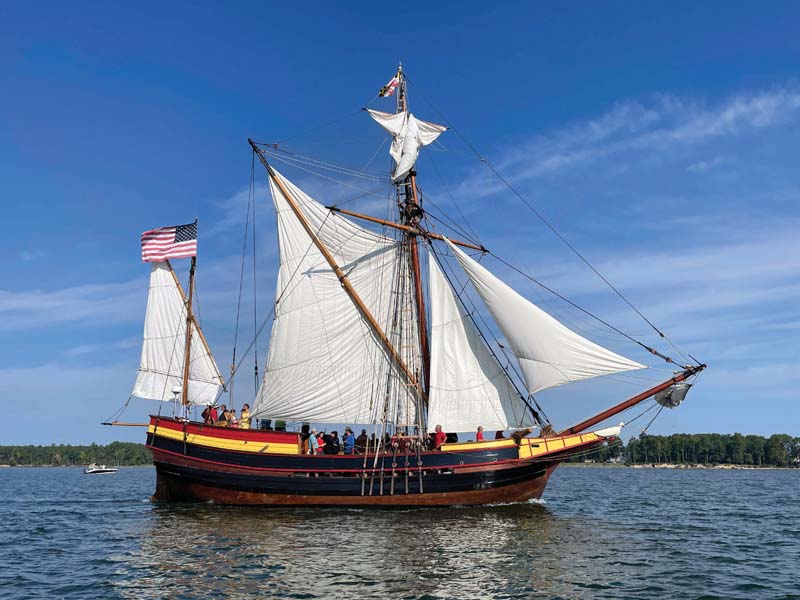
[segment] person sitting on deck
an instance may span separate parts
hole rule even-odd
[[[249,404],[243,404],[242,411],[240,417],[239,425],[240,429],[250,429],[251,425],[251,418],[249,410]]]
[[[478,426],[476,436],[476,441],[484,441],[483,431],[483,427],[482,426]]]
[[[447,435],[442,429],[441,425],[437,424],[435,427],[435,431],[433,441],[433,450],[441,450],[441,446],[446,442]]]
[[[315,428],[311,428],[308,440],[308,454],[312,455],[316,455],[319,449],[319,445],[317,436],[317,432]]]
[[[368,440],[366,429],[362,429],[361,434],[356,438],[355,443],[355,449],[357,454],[365,454]]]
[[[223,427],[227,427],[228,425],[229,412],[225,404],[220,406],[219,417],[214,423],[215,425]]]
[[[343,444],[344,454],[349,455],[354,454],[356,440],[351,428],[347,427],[345,430],[345,433],[343,437]]]

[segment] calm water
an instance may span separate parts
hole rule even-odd
[[[563,467],[555,472],[543,503],[496,507],[389,511],[314,509],[238,509],[207,505],[160,507],[146,501],[155,481],[153,468],[125,468],[115,475],[85,477],[79,469],[0,469],[0,598],[247,598],[383,598],[800,598],[800,471],[669,471]]]

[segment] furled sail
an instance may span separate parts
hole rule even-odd
[[[298,218],[280,188],[271,176],[270,187],[277,215],[280,256],[275,312],[266,371],[252,413],[258,417],[302,421],[344,423],[370,423],[379,411],[382,416],[389,379],[400,379],[385,350]],[[397,264],[398,241],[365,229],[327,209],[279,174],[273,172],[293,199],[314,233],[329,251],[379,325],[388,333],[394,299],[392,293]],[[408,386],[399,386],[400,393],[411,395]],[[413,422],[415,413],[406,417]]]
[[[186,310],[185,299],[172,270],[166,262],[153,262],[152,267],[144,329],[144,336],[140,364],[132,395],[141,398],[166,401],[174,399],[173,388],[182,388],[186,331]],[[215,401],[219,394],[223,382],[216,364],[201,337],[193,320],[190,358],[188,399],[191,404],[204,404]]]
[[[429,256],[429,292],[431,316],[431,378],[429,395],[428,428],[431,432],[437,424],[441,424],[445,431],[463,432],[474,431],[480,424],[489,431],[534,425],[535,421],[504,371],[489,350],[474,324],[456,297],[434,258]]]
[[[448,245],[484,302],[518,359],[528,391],[532,394],[545,389],[593,377],[644,368],[645,366],[606,349],[575,333],[538,307],[524,298],[447,240]]]
[[[432,144],[448,127],[416,119],[413,114],[406,111],[394,114],[367,109],[371,116],[394,138],[390,148],[390,154],[395,161],[396,167],[392,175],[393,180],[397,180],[405,176],[415,164],[421,147]]]

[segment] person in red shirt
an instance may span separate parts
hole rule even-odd
[[[476,441],[484,441],[483,431],[483,427],[482,426],[478,426],[476,437]]]
[[[445,443],[447,437],[445,432],[443,432],[441,425],[436,424],[435,428],[434,443],[434,450],[441,450],[441,446]]]

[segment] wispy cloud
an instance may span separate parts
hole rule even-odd
[[[14,291],[0,290],[0,330],[18,330],[62,323],[71,323],[92,321],[99,326],[128,321],[143,316],[143,302],[148,292],[139,279],[121,283],[90,284],[54,290],[34,290],[18,292]]]
[[[667,94],[656,96],[649,102],[622,102],[598,117],[548,133],[538,134],[522,144],[511,145],[492,159],[493,164],[515,185],[541,177],[549,176],[592,163],[600,159],[625,153],[668,152],[727,136],[736,136],[796,119],[800,113],[800,86],[786,85],[754,93],[738,94],[716,103],[683,98]],[[482,167],[464,179],[454,192],[461,201],[476,200],[504,190],[504,186]],[[703,166],[698,164],[697,170],[707,170],[723,163],[713,159]]]
[[[32,261],[45,256],[45,251],[40,249],[30,250],[26,249],[18,250],[18,255],[20,259],[27,262]]]
[[[731,159],[719,156],[718,156],[708,160],[703,160],[692,164],[687,167],[687,171],[692,172],[701,173],[706,172],[728,163],[732,162]]]

